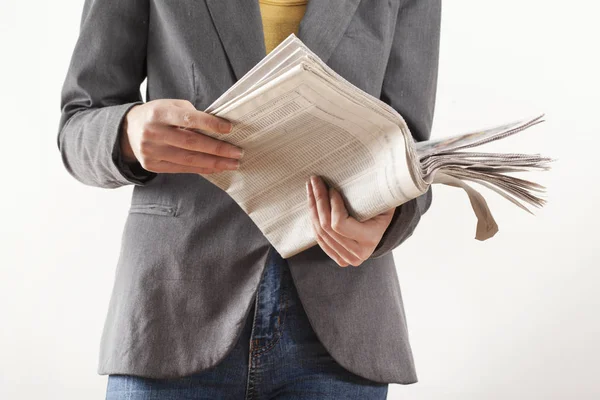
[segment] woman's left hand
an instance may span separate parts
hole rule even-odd
[[[348,214],[341,194],[333,188],[328,189],[324,181],[315,175],[306,182],[307,194],[313,229],[318,243],[325,253],[336,262],[339,266],[344,267],[351,265],[356,267],[371,256],[391,221],[394,213],[394,208],[365,221],[360,222]]]

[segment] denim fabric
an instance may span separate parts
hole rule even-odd
[[[253,400],[272,399],[337,399],[353,400],[386,399],[388,384],[374,382],[358,376],[341,367],[331,356],[318,339],[309,322],[295,288],[287,263],[275,249],[271,248],[270,256],[262,276],[255,300],[237,344],[224,360],[215,367],[204,372],[175,379],[155,379],[126,375],[108,375],[106,400],[116,400],[243,399]]]

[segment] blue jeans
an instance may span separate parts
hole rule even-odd
[[[263,274],[252,310],[238,342],[226,358],[215,367],[200,373],[176,379],[153,379],[124,375],[108,375],[106,400],[121,400],[238,399],[256,400],[269,399],[295,400],[306,399],[357,399],[366,400],[387,398],[388,384],[374,382],[358,376],[341,367],[330,355],[322,345],[311,327],[294,286],[287,262],[272,248],[268,262]]]

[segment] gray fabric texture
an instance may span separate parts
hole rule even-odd
[[[119,149],[119,133],[126,113],[133,105],[143,103],[139,85],[147,78],[147,101],[162,98],[187,99],[202,111],[266,55],[258,3],[250,0],[86,0],[80,30],[61,93],[61,113],[57,141],[66,170],[83,184],[106,188],[134,185],[130,209],[122,237],[122,245],[101,340],[98,367],[98,374],[127,374],[156,378],[180,377],[210,368],[224,358],[233,347],[243,327],[271,245],[245,213],[227,194],[196,174],[157,174],[123,164]],[[340,268],[317,245],[288,259],[292,275],[314,330],[333,357],[350,371],[374,381],[406,384],[418,382],[392,251],[410,237],[432,200],[431,191],[399,207],[373,255],[359,267]],[[297,36],[324,61],[352,83],[389,104],[403,115],[417,140],[429,139],[433,116],[437,81],[441,0],[310,0]]]

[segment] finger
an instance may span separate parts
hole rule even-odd
[[[360,222],[353,217],[349,215],[342,197],[339,191],[334,188],[330,188],[331,226],[332,231],[344,237],[352,239],[360,243],[361,242],[369,241],[369,231],[364,223]]]
[[[309,214],[313,231],[317,242],[326,254],[332,259],[339,265],[343,267],[347,266],[347,263],[334,251],[323,240],[320,234],[319,235],[320,225],[315,200],[313,194],[312,185],[309,179],[305,182],[307,194],[307,198],[309,209]]]
[[[311,222],[311,225],[317,242],[323,251],[334,261],[341,267],[346,267],[350,264],[334,250],[324,241],[322,237],[318,232],[317,225]]]
[[[167,145],[162,145],[151,142],[143,145],[140,149],[140,153],[139,161],[145,169],[150,162],[165,161],[176,164],[181,165],[219,170],[234,170],[239,169],[240,161],[236,160],[183,149]]]
[[[154,160],[148,162],[143,168],[149,171],[160,173],[186,173],[205,174],[209,174],[217,172],[222,172],[222,170],[216,170],[208,168],[196,167],[176,164],[163,160]]]
[[[311,176],[312,195],[315,201],[318,218],[321,228],[325,233],[320,234],[328,245],[341,255],[347,261],[353,265],[362,262],[361,256],[364,252],[357,242],[353,240],[345,238],[333,230],[331,226],[332,221],[331,202],[328,189],[324,182],[321,178],[315,176]]]
[[[356,257],[330,236],[327,233],[323,228],[320,222],[321,218],[316,202],[312,185],[311,183],[307,182],[306,184],[309,207],[309,211],[312,225],[318,239],[325,244],[330,253],[334,254],[335,256],[328,255],[336,261],[340,260],[345,264],[359,264],[363,261],[359,261]]]
[[[334,238],[327,232],[323,230],[318,230],[319,234],[322,240],[346,262],[351,265],[356,267],[360,265],[364,260],[357,256],[347,248],[343,244],[339,242]]]
[[[331,215],[330,217],[331,223],[329,227],[323,227],[327,233],[331,237],[351,253],[353,257],[361,262],[365,260],[371,253],[371,242],[365,234],[365,230],[361,223],[353,219],[348,213],[342,198],[339,192],[333,188],[329,188]],[[350,229],[345,226],[341,234],[340,232],[340,224],[349,217],[357,224]]]
[[[326,243],[320,235],[316,233],[315,235],[317,242],[319,245],[327,255],[341,267],[348,267],[350,264],[334,250]]]
[[[329,194],[330,196],[330,205],[332,212],[332,219],[331,223],[334,231],[344,236],[354,238],[361,233],[364,228],[361,223],[351,216],[349,214],[347,210],[343,199],[340,193],[334,188],[330,188]]]
[[[220,170],[235,170],[239,169],[240,161],[229,158],[222,157],[204,153],[187,150],[176,147],[165,145],[161,146],[157,146],[151,153],[149,159],[161,160],[180,165],[200,168]]]
[[[221,140],[199,133],[189,130],[162,125],[155,128],[155,131],[157,136],[157,140],[168,145],[184,149],[235,159],[241,158],[243,154],[243,149]]]
[[[341,193],[334,188],[330,188],[331,209],[332,207],[331,224],[332,230],[346,237],[352,237],[359,243],[360,249],[356,252],[353,247],[348,247],[355,255],[364,260],[370,256],[372,252],[379,242],[380,238],[374,240],[373,230],[379,231],[382,224],[389,225],[390,221],[394,214],[395,208],[390,209],[371,218],[361,222],[349,215],[345,206]]]
[[[154,123],[179,127],[183,127],[187,129],[197,129],[210,132],[219,133],[229,133],[233,127],[232,123],[227,120],[199,110],[184,107],[176,106],[172,104],[166,105],[162,104],[158,104],[150,109],[150,120]]]
[[[314,197],[316,206],[318,213],[319,219],[321,226],[328,226],[330,223],[329,217],[330,215],[330,206],[329,193],[324,181],[319,177],[313,175],[310,178],[312,189],[312,193]]]

